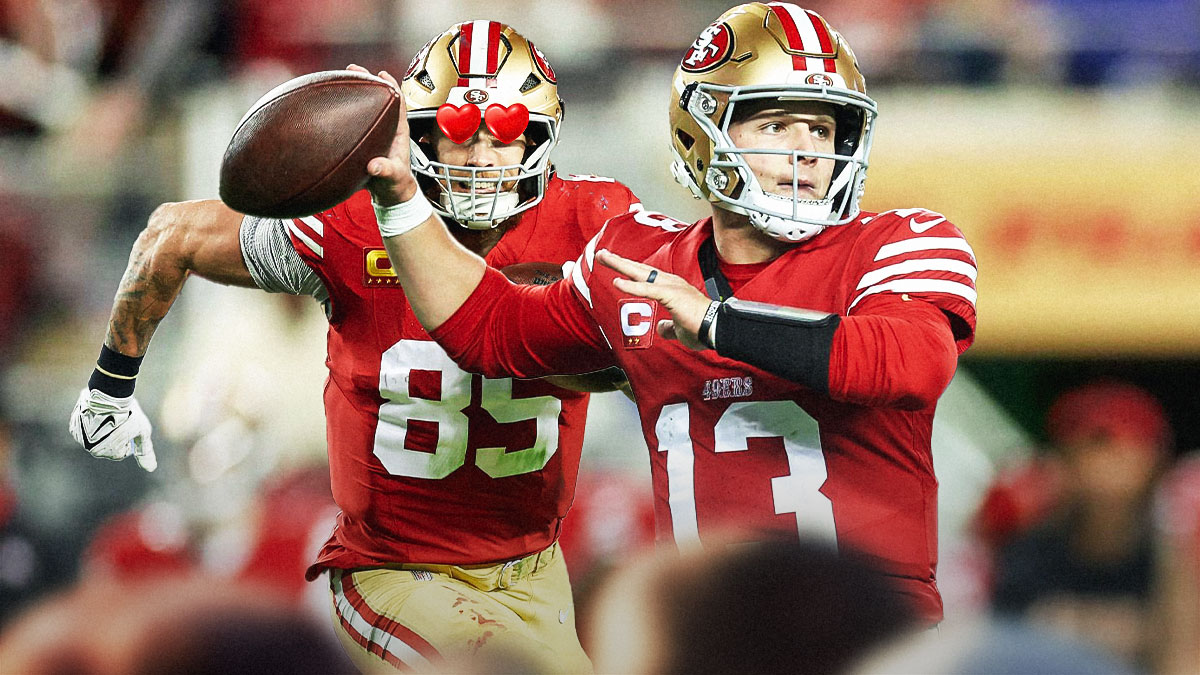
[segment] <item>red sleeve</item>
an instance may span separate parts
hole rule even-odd
[[[956,368],[958,351],[949,318],[939,308],[925,301],[904,299],[887,293],[864,301],[853,316],[843,317],[834,335],[829,364],[829,393],[834,399],[863,405],[921,409],[933,406],[952,378]]]
[[[463,369],[492,377],[540,377],[548,375],[585,373],[616,365],[606,341],[590,314],[572,290],[570,278],[547,286],[512,284],[496,269],[488,268],[481,282],[460,308],[431,335]]]
[[[976,279],[978,271],[973,250],[960,230],[940,214],[922,209],[898,209],[871,217],[856,248],[856,262],[846,268],[856,271],[851,280],[855,287],[845,314],[858,315],[862,306],[874,298],[890,296],[922,301],[941,310],[945,315],[954,334],[957,354],[964,352],[974,341],[976,320]]]

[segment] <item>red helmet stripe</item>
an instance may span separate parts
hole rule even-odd
[[[467,78],[461,76],[462,74],[471,72],[471,40],[474,26],[474,22],[464,22],[460,29],[458,43],[458,67],[460,75],[456,86],[463,87],[469,86]]]
[[[832,39],[824,23],[816,14],[811,11],[806,10],[809,19],[818,38],[822,53],[830,54],[834,52],[833,43]],[[826,71],[830,73],[836,72],[836,64],[835,60],[831,58],[826,58],[824,64]]]
[[[796,24],[786,6],[771,4],[771,10],[779,20],[784,31],[790,49],[797,51],[805,51],[802,39]],[[807,70],[805,57],[797,55],[792,55],[793,66],[794,70]]]
[[[500,44],[501,24],[493,21],[489,22],[488,31],[487,68],[486,73],[490,76],[494,77],[497,73],[499,66]]]

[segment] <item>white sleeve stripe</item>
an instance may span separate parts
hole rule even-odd
[[[589,287],[584,279],[581,271],[583,266],[581,259],[580,263],[575,264],[571,271],[571,278],[574,285],[579,292],[587,302],[590,307],[594,307],[591,296]]]
[[[599,238],[599,233],[597,236],[592,238],[586,245],[583,254],[583,259],[587,265],[587,269],[590,271],[594,269],[594,264],[595,248],[597,241]]]
[[[306,233],[298,227],[290,220],[285,221],[288,228],[300,241],[319,257],[323,258],[323,247],[317,243]]]
[[[881,247],[874,259],[876,261],[910,252],[933,250],[957,250],[965,252],[974,260],[975,256],[973,250],[967,242],[960,237],[917,237],[889,243]]]
[[[849,305],[848,310],[852,309],[863,299],[867,296],[883,292],[914,293],[941,293],[959,296],[965,299],[974,306],[977,299],[977,291],[968,285],[953,281],[930,279],[899,279],[870,287],[858,295]]]
[[[974,265],[958,260],[942,258],[916,259],[908,260],[877,269],[864,275],[858,284],[856,290],[871,286],[886,278],[917,272],[930,271],[944,271],[962,275],[974,282],[977,277],[977,270]]]
[[[323,236],[323,223],[314,216],[300,217],[299,220],[307,225],[319,236]]]

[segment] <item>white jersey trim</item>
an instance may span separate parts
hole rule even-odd
[[[295,222],[291,220],[285,221],[288,229],[312,252],[318,256],[323,258],[323,247],[319,244],[305,232],[296,226]]]
[[[974,265],[958,260],[942,258],[932,259],[912,259],[886,266],[869,272],[863,276],[857,286],[856,290],[870,286],[888,278],[916,272],[933,271],[944,271],[965,276],[973,282],[977,279],[977,269]]]
[[[859,294],[849,305],[848,311],[852,309],[865,297],[882,292],[909,293],[942,293],[962,297],[974,306],[977,299],[977,291],[968,285],[952,281],[936,279],[898,279],[873,286]]]
[[[975,261],[975,254],[966,240],[960,237],[916,237],[890,243],[881,247],[874,259],[876,261],[895,256],[918,251],[937,250],[955,250],[962,251],[970,255],[971,259]]]

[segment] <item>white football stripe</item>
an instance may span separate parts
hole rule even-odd
[[[307,225],[318,235],[323,236],[323,222],[314,216],[300,217],[299,220]]]
[[[867,296],[883,292],[910,293],[941,293],[959,296],[974,305],[977,299],[977,291],[968,285],[953,281],[930,279],[898,279],[870,287],[858,295],[849,306],[847,310],[851,309]]]
[[[967,242],[960,237],[916,237],[886,244],[880,248],[874,259],[876,261],[910,252],[929,250],[957,250],[965,252],[974,260],[975,256],[973,250]]]
[[[432,667],[431,662],[413,648],[405,643],[397,636],[375,627],[355,609],[344,593],[340,576],[335,576],[332,582],[337,613],[349,623],[352,629],[371,643],[381,647],[405,664],[421,672]],[[385,637],[382,641],[378,638],[379,634]]]
[[[930,271],[945,271],[963,275],[975,282],[977,275],[977,270],[974,265],[958,260],[942,258],[934,259],[913,259],[890,265],[865,274],[861,279],[855,290],[861,289],[875,284],[887,278],[915,272]]]
[[[291,220],[287,220],[286,223],[289,230],[304,244],[314,253],[319,257],[323,257],[323,247],[315,241],[306,233],[302,230]]]

